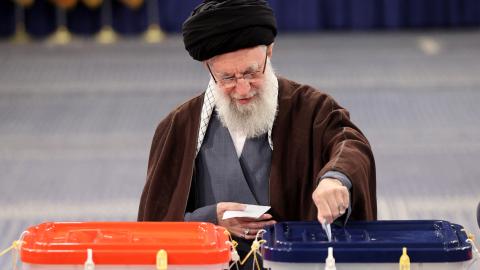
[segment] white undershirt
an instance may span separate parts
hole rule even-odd
[[[233,131],[233,132],[229,130],[229,131],[235,147],[238,159],[239,158],[240,158],[242,152],[246,139],[246,135],[245,135],[241,132],[237,131]]]

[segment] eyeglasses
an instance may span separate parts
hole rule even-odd
[[[263,75],[265,71],[266,67],[267,59],[267,53],[266,51],[265,58],[263,68],[261,72],[259,70],[253,71],[248,71],[242,74],[240,77],[234,76],[225,77],[217,80],[213,74],[211,69],[208,63],[207,62],[207,67],[215,83],[222,87],[227,88],[232,88],[236,86],[238,82],[239,79],[244,79],[246,82],[251,83],[255,83],[259,81],[261,77],[260,75]]]

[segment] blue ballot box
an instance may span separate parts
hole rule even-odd
[[[322,269],[326,259],[328,247],[333,247],[333,253],[336,263],[337,270],[348,269],[352,270],[361,269],[399,269],[398,263],[401,256],[403,247],[407,247],[407,253],[410,259],[412,270],[417,269],[468,269],[472,259],[472,247],[462,226],[441,220],[418,220],[414,221],[385,221],[363,222],[349,222],[345,227],[332,225],[332,242],[328,241],[326,234],[319,222],[281,222],[266,228],[264,236],[266,242],[262,247],[264,266],[272,270],[301,269]]]

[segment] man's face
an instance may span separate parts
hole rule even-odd
[[[230,97],[231,101],[240,109],[244,105],[249,104],[258,97],[258,92],[262,90],[262,86],[264,81],[264,72],[267,54],[270,54],[270,50],[262,46],[258,46],[253,48],[244,49],[220,55],[215,57],[207,62],[208,67],[217,83],[218,87],[226,96]]]
[[[270,63],[267,59],[271,54],[271,47],[267,48],[261,46],[256,48],[246,49],[218,56],[208,62],[207,67],[211,72],[213,78],[216,82],[213,93],[215,100],[215,106],[222,124],[227,127],[230,131],[239,132],[245,135],[249,138],[258,136],[267,132],[271,127],[275,118],[277,105],[278,83],[272,67]]]

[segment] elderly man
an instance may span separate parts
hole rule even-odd
[[[225,227],[240,241],[240,250],[248,251],[248,244],[259,229],[276,221],[295,220],[315,220],[328,223],[349,218],[363,220],[376,220],[376,189],[374,159],[368,141],[357,127],[350,121],[348,112],[327,95],[309,86],[276,76],[272,67],[273,44],[277,31],[273,13],[264,0],[204,1],[183,24],[183,35],[186,49],[194,59],[202,62],[211,79],[205,91],[172,111],[158,126],[153,139],[148,166],[147,181],[141,198],[138,221],[202,221],[215,223]],[[241,218],[221,219],[225,210],[243,210],[246,204],[271,205],[271,210],[258,219]]]

